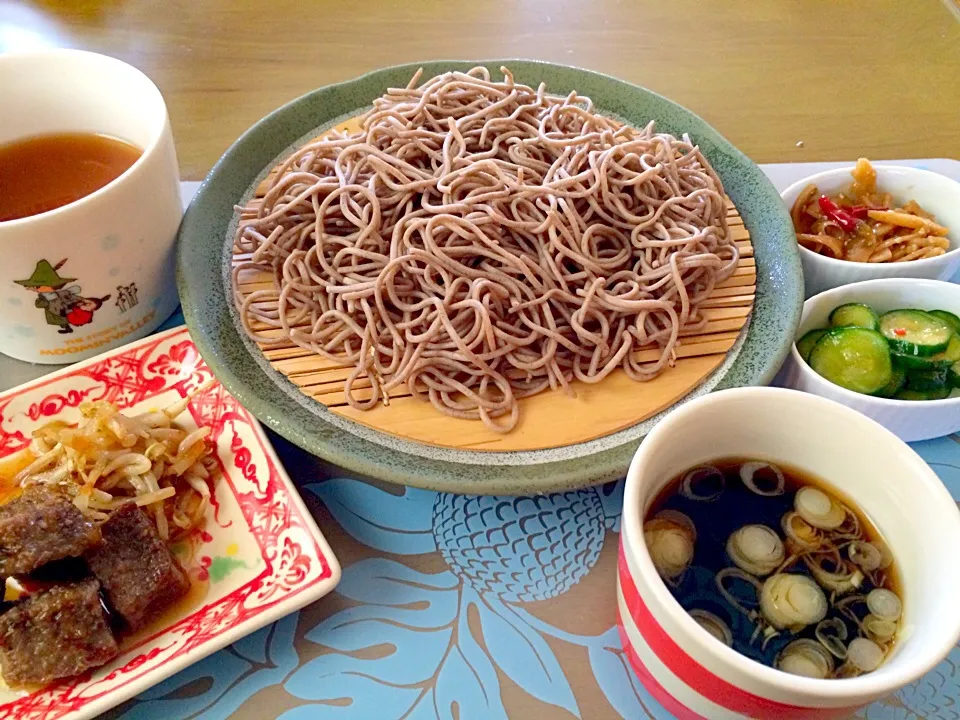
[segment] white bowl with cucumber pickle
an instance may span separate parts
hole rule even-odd
[[[826,397],[864,413],[908,442],[944,436],[960,430],[960,283],[907,278],[890,278],[849,284],[823,292],[805,301],[796,341],[778,379],[779,384]]]

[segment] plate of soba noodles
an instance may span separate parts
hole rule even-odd
[[[636,445],[659,419],[679,403],[716,389],[769,383],[792,344],[803,299],[803,283],[791,220],[773,186],[750,160],[695,114],[648,90],[591,71],[533,61],[429,62],[393,67],[313,91],[268,115],[237,140],[211,171],[184,217],[178,242],[178,280],[184,313],[199,352],[226,388],[267,426],[309,452],[350,471],[405,485],[468,493],[526,494],[576,488],[623,475]]]

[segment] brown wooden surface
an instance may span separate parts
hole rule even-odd
[[[51,0],[34,3],[0,0],[0,51],[48,44],[82,48],[114,55],[146,71],[158,83],[169,105],[184,179],[200,179],[235,138],[265,113],[308,90],[390,64],[433,58],[530,57],[588,67],[652,88],[695,110],[757,162],[796,162],[855,158],[960,157],[960,134],[955,130],[960,101],[960,24],[955,0],[553,0],[400,0],[356,2],[323,0]],[[613,624],[617,536],[609,532],[594,570],[560,596],[524,605],[533,615],[558,628],[591,635],[603,633]],[[548,638],[578,701],[583,719],[604,720],[619,718],[596,682],[586,651]],[[304,637],[324,619],[355,603],[336,593],[301,611],[294,643],[301,665],[329,650]],[[344,568],[382,553],[352,539],[310,493],[303,493]],[[246,720],[274,717],[302,703],[276,683],[252,695],[230,717]],[[504,675],[500,679],[504,704],[512,718],[574,718],[572,714],[532,698]],[[278,449],[290,474],[300,483],[340,474],[336,469],[320,470],[294,447],[278,439]],[[424,573],[437,573],[450,567],[438,552],[390,557]],[[201,694],[214,682],[208,672],[176,693]],[[107,714],[111,718],[125,717],[133,702]],[[910,712],[896,699],[890,714]]]
[[[933,156],[960,158],[960,136],[955,127],[960,98],[960,26],[953,0],[734,0],[719,3],[696,0],[399,0],[356,2],[324,0],[49,0],[35,3],[0,0],[0,50],[50,43],[114,54],[144,70],[155,80],[168,100],[184,179],[200,179],[240,132],[275,107],[313,88],[390,64],[426,59],[524,56],[583,66],[650,87],[692,108],[758,162],[771,162]]]

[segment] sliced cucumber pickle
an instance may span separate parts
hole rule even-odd
[[[949,340],[946,350],[931,357],[936,361],[940,361],[947,362],[951,364],[960,359],[960,334],[955,333]]]
[[[907,373],[906,380],[906,387],[911,390],[917,390],[921,391],[936,390],[948,386],[948,374],[949,370],[946,368],[936,368],[938,369],[920,370],[914,370]]]
[[[930,314],[945,321],[953,327],[955,333],[960,334],[960,317],[953,313],[943,310],[935,310],[929,311]]]
[[[829,315],[830,327],[813,329],[804,334],[796,343],[797,350],[811,368],[827,380],[849,390],[878,397],[911,400],[934,400],[948,397],[954,388],[960,389],[960,316],[945,310],[896,309],[879,315],[868,305],[861,303],[847,303],[836,307]]]
[[[949,368],[960,359],[960,335],[954,334],[951,338],[945,350],[929,357],[916,356],[893,353],[893,361],[895,366],[910,370],[929,370]]]
[[[880,316],[880,331],[887,339],[893,351],[902,355],[918,357],[928,357],[944,351],[954,333],[952,326],[944,320],[925,311],[912,309],[892,310]]]
[[[915,401],[920,401],[937,400],[947,398],[951,392],[949,388],[942,388],[935,390],[929,390],[925,391],[908,389],[904,389],[900,391],[895,395],[895,399]]]
[[[953,388],[960,389],[960,361],[957,361],[948,371],[948,379]]]
[[[814,329],[803,335],[796,343],[797,350],[805,362],[809,360],[810,353],[816,343],[822,336],[828,332],[828,329]]]
[[[879,317],[875,311],[867,305],[859,303],[852,303],[839,306],[832,311],[829,317],[831,327],[860,327],[875,330],[880,329]]]
[[[920,357],[902,354],[894,352],[892,358],[895,367],[900,367],[906,370],[914,370],[941,369],[950,367],[951,363],[939,357],[939,354],[931,357]]]
[[[893,370],[889,346],[886,339],[877,331],[856,327],[844,327],[830,330],[817,341],[810,354],[809,363],[812,369],[829,381],[852,391],[867,394],[876,394],[890,384],[893,378]]]
[[[876,397],[891,398],[900,390],[904,387],[908,373],[904,369],[894,365],[891,380],[885,387],[875,393]]]

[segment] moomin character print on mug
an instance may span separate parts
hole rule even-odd
[[[73,328],[90,324],[95,314],[111,296],[95,297],[83,297],[80,285],[72,284],[77,278],[61,277],[57,271],[68,261],[64,259],[52,266],[47,260],[39,260],[30,278],[14,281],[19,285],[36,294],[35,306],[44,311],[47,324],[58,327],[58,334],[68,334],[73,332]]]

